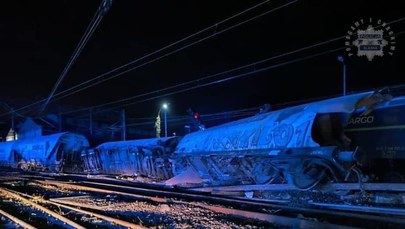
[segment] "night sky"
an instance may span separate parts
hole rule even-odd
[[[345,35],[352,25],[358,20],[371,18],[388,22],[405,17],[405,13],[399,1],[338,1],[302,0],[229,30],[192,46],[115,78],[52,103],[42,115],[53,112],[97,105],[150,92],[238,67]],[[267,103],[276,104],[311,98],[332,96],[342,92],[342,66],[337,60],[338,54],[346,57],[347,71],[347,88],[349,92],[405,83],[405,34],[398,34],[396,40],[394,56],[386,54],[369,61],[365,57],[347,56],[347,51],[343,50],[216,84],[154,99],[165,93],[158,93],[105,107],[119,109],[122,104],[135,103],[126,107],[128,118],[155,117],[162,102],[170,102],[170,116],[186,115],[186,109],[191,106],[203,114],[257,107]],[[16,109],[47,97],[73,52],[101,1],[64,0],[60,1],[10,1],[0,8],[0,101]],[[62,91],[150,53],[223,20],[263,1],[141,1],[115,0],[74,65],[61,84],[57,92]],[[265,3],[252,11],[235,18],[179,44],[138,64],[160,56],[289,2],[276,0]],[[263,63],[251,68],[219,76],[211,80],[218,80],[256,69],[295,60],[313,54],[346,46],[344,38],[318,47]],[[405,20],[390,25],[393,32],[397,33],[405,31]],[[205,85],[209,80],[196,82],[180,89]],[[30,111],[20,114],[33,116],[38,115],[38,107]],[[2,115],[0,125],[7,125],[8,116]],[[1,108],[3,113],[8,110]]]

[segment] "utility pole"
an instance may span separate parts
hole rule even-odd
[[[121,139],[122,141],[126,141],[126,130],[125,115],[125,109],[122,109],[121,112]]]

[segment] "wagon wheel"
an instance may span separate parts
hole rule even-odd
[[[295,186],[299,189],[303,190],[307,190],[311,189],[317,185],[326,175],[325,170],[325,168],[310,161],[304,161],[303,165],[298,167],[295,172],[292,176],[292,181]]]

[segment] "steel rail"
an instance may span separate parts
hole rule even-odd
[[[395,208],[382,207],[362,206],[345,205],[339,204],[322,203],[316,202],[309,202],[309,204],[320,207],[329,209],[340,210],[350,211],[361,212],[373,213],[377,214],[381,214],[394,215],[404,217],[405,215],[405,209]],[[404,220],[403,218],[401,222],[405,224],[405,217]]]
[[[274,224],[292,227],[293,228],[299,227],[300,228],[337,228],[341,229],[356,228],[352,227],[322,222],[319,222],[306,219],[302,219],[294,217],[281,216],[253,211],[249,211],[243,210],[233,209],[225,207],[213,206],[207,204],[199,203],[188,202],[173,200],[168,200],[164,198],[152,198],[155,200],[159,200],[158,203],[177,204],[182,204],[206,209],[216,213],[238,217],[257,220]],[[84,204],[71,201],[72,197],[65,197],[61,198],[50,199],[51,203],[52,202],[58,203],[66,205],[71,205],[76,207],[94,209],[94,207]],[[101,189],[91,188],[92,191],[95,191],[111,193],[111,191]],[[127,196],[135,196],[132,194],[128,193],[114,192],[114,194],[118,194]],[[62,187],[66,187],[64,183]],[[140,195],[134,195],[137,197]]]
[[[16,224],[21,226],[22,227],[26,229],[36,229],[35,227],[21,220],[16,217],[15,217],[0,209],[0,215],[2,215],[10,220]]]
[[[333,216],[334,217],[345,217],[354,219],[379,221],[380,222],[398,224],[404,224],[405,220],[403,219],[392,217],[385,217],[373,215],[348,212],[324,209],[318,209],[302,207],[294,207],[290,206],[273,204],[264,202],[259,202],[252,200],[232,198],[207,196],[206,195],[188,194],[180,193],[176,198],[181,198],[188,197],[187,200],[199,201],[207,201],[219,203],[229,206],[234,206],[239,205],[244,207],[245,209],[249,207],[255,209],[270,208],[284,211],[285,212],[293,212],[300,213],[304,212],[309,214]],[[66,188],[72,188],[80,190],[95,192],[99,193],[114,194],[137,198],[139,199],[152,201],[157,203],[176,204],[188,204],[201,207],[198,203],[187,202],[160,197],[156,197],[157,193],[157,190],[150,190],[151,193],[144,193],[141,195],[133,193],[139,190],[133,187],[127,187],[118,185],[104,184],[92,182],[85,182],[72,184],[70,183],[54,181],[39,181],[40,183],[57,185]],[[171,193],[171,197],[173,197],[174,193]],[[121,190],[119,192],[115,189]],[[143,192],[146,189],[142,189]],[[146,196],[148,195],[154,195],[152,196]]]
[[[94,216],[98,218],[102,219],[111,223],[114,224],[120,225],[129,228],[138,229],[142,229],[146,228],[139,225],[138,225],[125,221],[111,217],[85,210],[73,207],[63,204],[51,201],[45,200],[41,200],[42,203],[44,203],[53,205],[71,210],[83,214]],[[25,200],[30,201],[29,200],[21,196],[25,196],[29,198],[33,198],[33,196],[15,191],[7,190],[9,193],[20,197]],[[81,227],[74,227],[77,228],[85,228],[79,225]],[[61,216],[54,212],[52,212],[59,216]],[[45,209],[49,211],[47,208],[43,207]],[[0,188],[0,191],[2,191],[2,188]],[[38,205],[41,207],[43,206]]]
[[[55,212],[48,209],[24,197],[17,192],[9,190],[4,188],[0,188],[0,192],[7,195],[13,197],[11,198],[17,199],[32,206],[33,207],[40,210],[65,223],[75,228],[79,229],[83,229],[86,228],[82,226],[60,215]]]

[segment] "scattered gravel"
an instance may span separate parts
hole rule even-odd
[[[109,214],[114,214],[127,221],[131,219],[136,222],[149,228],[218,228],[222,229],[233,228],[272,228],[268,224],[264,227],[258,222],[249,222],[239,218],[233,222],[229,217],[198,207],[192,206],[185,204],[153,204],[141,201],[117,201],[114,196],[108,195],[104,198],[95,198],[87,196],[72,199],[72,201],[76,201],[81,204],[85,204],[93,208],[98,207]]]

